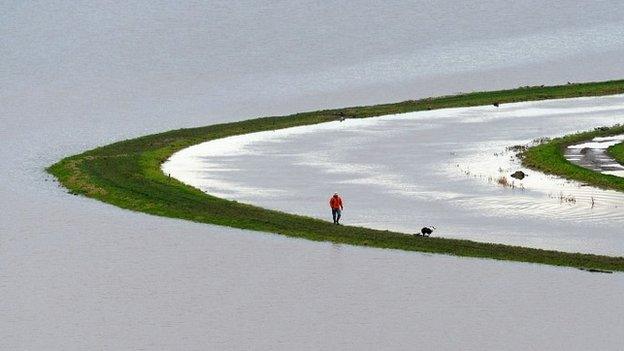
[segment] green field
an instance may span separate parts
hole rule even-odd
[[[563,153],[565,148],[570,145],[575,144],[598,137],[620,134],[624,134],[624,126],[618,125],[611,127],[601,127],[594,130],[569,135],[551,140],[542,144],[531,147],[524,151],[521,156],[523,165],[530,168],[546,173],[556,175],[605,189],[611,189],[620,191],[624,191],[624,178],[593,171],[571,163],[566,160]],[[619,162],[624,164],[624,144],[619,144],[609,148],[607,152]]]
[[[68,157],[49,167],[49,171],[72,193],[86,196],[127,209],[162,216],[186,219],[193,221],[273,233],[312,240],[356,245],[463,256],[536,263],[583,268],[624,271],[624,258],[575,253],[569,253],[513,246],[443,238],[424,238],[401,233],[348,226],[337,226],[322,220],[264,209],[211,196],[166,176],[160,169],[161,164],[176,151],[195,144],[234,135],[335,121],[340,118],[362,118],[424,110],[537,100],[618,94],[624,93],[624,80],[548,87],[526,87],[510,90],[483,92],[406,101],[397,103],[310,112],[278,117],[266,117],[196,128],[181,129],[119,142],[94,149],[78,155]]]

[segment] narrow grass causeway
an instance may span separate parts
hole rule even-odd
[[[599,255],[572,253],[454,239],[415,236],[402,233],[350,226],[337,226],[319,219],[279,212],[215,197],[166,176],[161,170],[161,164],[177,151],[198,143],[241,134],[328,122],[346,118],[362,118],[444,108],[502,104],[515,102],[617,94],[624,94],[624,81],[615,81],[546,87],[526,87],[510,90],[482,92],[407,101],[396,103],[299,113],[288,116],[263,117],[239,122],[212,125],[204,127],[175,130],[114,143],[62,159],[48,169],[70,193],[89,197],[127,209],[162,216],[251,230],[275,233],[292,237],[354,245],[533,263],[573,267],[595,271],[624,271],[624,257],[612,257]],[[624,180],[598,176],[565,161],[560,148],[567,143],[590,138],[598,133],[615,133],[616,129],[608,131],[597,130],[586,134],[577,134],[526,150],[524,161],[526,165],[549,173],[558,174],[595,185],[624,190]],[[621,161],[624,157],[624,148],[619,146],[610,151]]]

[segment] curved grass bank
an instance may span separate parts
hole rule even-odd
[[[593,129],[595,130],[573,134],[550,140],[542,144],[535,146],[529,148],[522,153],[522,162],[526,167],[550,174],[556,175],[605,189],[610,189],[624,192],[624,178],[598,172],[588,169],[572,163],[565,159],[564,154],[565,148],[571,145],[591,140],[596,137],[610,136],[620,134],[624,134],[624,125],[617,125],[609,128],[604,127]],[[620,143],[607,149],[607,153],[620,163],[624,163],[624,144]]]
[[[620,143],[610,147],[607,149],[607,153],[616,160],[619,164],[624,164],[624,143]],[[624,188],[619,188],[622,189]]]
[[[323,220],[278,212],[215,197],[166,176],[160,169],[161,164],[176,151],[198,143],[234,135],[333,121],[343,117],[362,118],[440,108],[461,107],[536,100],[617,94],[624,93],[624,81],[615,81],[548,87],[528,87],[511,90],[484,92],[408,101],[397,103],[301,113],[283,117],[267,117],[190,129],[181,129],[119,142],[98,148],[64,159],[48,168],[71,193],[83,195],[127,209],[163,216],[252,230],[276,233],[305,239],[374,247],[536,263],[592,269],[624,271],[624,257],[612,257],[588,254],[571,253],[453,239],[416,237],[395,232],[348,226],[336,226]]]

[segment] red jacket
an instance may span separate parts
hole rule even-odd
[[[332,209],[338,209],[343,208],[343,206],[342,199],[338,196],[332,196],[329,201],[329,204]]]

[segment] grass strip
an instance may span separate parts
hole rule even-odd
[[[620,125],[610,127],[600,127],[590,131],[581,132],[553,139],[541,144],[530,147],[521,154],[522,164],[526,167],[546,173],[559,176],[604,189],[610,189],[620,191],[624,191],[624,178],[598,172],[583,167],[572,163],[565,159],[564,154],[565,149],[571,145],[581,143],[592,139],[596,137],[602,137],[620,134],[624,134],[624,126]],[[624,147],[621,143],[607,149],[607,153],[613,157],[620,163],[624,162]]]
[[[322,220],[270,210],[215,197],[166,176],[160,169],[161,164],[178,150],[199,143],[235,135],[334,121],[343,118],[362,118],[434,109],[510,103],[514,102],[618,94],[624,93],[624,80],[547,87],[541,86],[488,92],[480,92],[407,101],[396,103],[299,113],[288,116],[266,117],[196,128],[180,129],[118,142],[65,158],[47,169],[73,194],[86,196],[127,209],[162,216],[251,230],[276,233],[292,237],[346,244],[512,261],[525,262],[599,270],[624,271],[624,258],[590,254],[572,253],[446,238],[425,238],[402,233],[350,226],[337,226]]]

